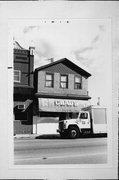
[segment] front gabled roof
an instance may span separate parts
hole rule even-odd
[[[45,65],[35,69],[36,72],[39,71],[43,70],[49,67],[56,65],[60,63],[62,63],[69,67],[70,68],[71,68],[76,71],[81,73],[83,76],[90,77],[91,75],[91,74],[82,68],[80,67],[79,66],[68,59],[66,58],[62,58],[64,59],[61,59],[51,63]]]

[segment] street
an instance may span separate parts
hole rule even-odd
[[[59,137],[55,138],[50,138],[30,139],[15,139],[14,142],[14,161],[15,165],[27,165],[54,164],[102,164],[107,163],[107,138],[103,137],[102,138],[98,137],[94,138],[82,138],[71,140],[73,139],[61,139]]]

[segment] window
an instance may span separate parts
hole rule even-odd
[[[61,75],[60,80],[60,87],[63,88],[68,88],[68,76],[66,75]]]
[[[81,113],[80,115],[80,119],[87,119],[88,117],[88,113]]]
[[[19,70],[14,70],[14,82],[20,82],[21,80],[21,71]]]
[[[81,89],[82,87],[82,82],[81,77],[75,76],[75,81],[74,88],[77,89]]]
[[[53,81],[54,77],[53,79],[53,74],[47,73],[46,76],[45,86],[48,87],[53,87]]]
[[[67,113],[67,115],[66,119],[77,119],[78,118],[78,114],[80,113]]]

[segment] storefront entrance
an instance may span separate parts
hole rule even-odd
[[[88,101],[75,100],[67,99],[53,99],[43,98],[39,98],[38,101],[39,106],[38,113],[38,114],[33,117],[33,133],[38,134],[57,134],[57,130],[59,125],[59,121],[67,119],[75,118],[79,115],[78,114],[82,107],[84,107],[88,105],[89,104]]]

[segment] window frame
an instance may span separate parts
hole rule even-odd
[[[84,119],[82,120],[87,119],[89,118],[89,114],[86,112],[81,112],[79,119]]]
[[[45,75],[45,87],[52,88],[54,87],[54,73],[46,72]],[[51,75],[52,76],[52,80],[47,80],[46,76],[48,75]],[[52,86],[48,86],[47,87],[46,82],[52,82]]]
[[[68,76],[67,74],[60,74],[60,88],[63,89],[68,89]],[[66,81],[67,79],[66,83],[65,81],[61,81],[61,77],[63,76],[66,76]],[[65,83],[66,85],[66,87],[62,87],[61,84],[61,83]]]
[[[78,90],[81,89],[82,89],[82,76],[75,75],[74,78],[74,89]],[[76,82],[76,78],[80,78],[80,83],[78,83]],[[80,88],[75,87],[77,86],[75,85],[80,84]]]
[[[19,70],[14,70],[14,81],[16,83],[20,83],[21,81],[21,71]],[[15,80],[15,76],[18,77],[19,77],[19,80]],[[15,72],[18,72],[18,76],[16,75],[15,74]]]

